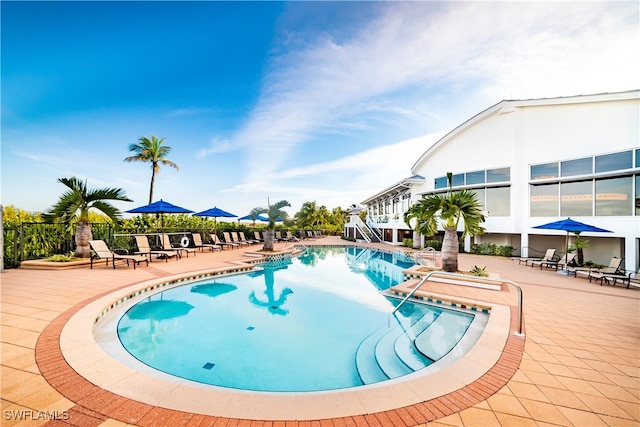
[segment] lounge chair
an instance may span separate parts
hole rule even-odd
[[[555,261],[559,261],[560,259],[561,258],[555,255],[556,250],[554,249],[548,249],[545,254],[545,255],[542,259],[538,259],[530,260],[530,264],[532,268],[535,266],[540,265],[542,269],[542,264],[549,262]]]
[[[173,251],[177,252],[179,257],[182,258],[183,252],[187,254],[187,258],[190,252],[195,254],[195,249],[181,246],[175,247],[171,244],[169,236],[164,233],[161,236],[161,241],[163,250],[168,251]]]
[[[640,271],[639,269],[636,273],[629,272],[628,274],[624,272],[620,274],[603,274],[603,279],[605,283],[615,285],[619,280],[624,286],[625,282],[627,290],[631,286],[640,287]],[[602,287],[602,280],[601,285]]]
[[[224,247],[229,247],[233,249],[240,246],[229,241],[221,241],[219,237],[215,234],[211,234],[212,241],[216,244],[220,245],[224,250]]]
[[[254,231],[254,238],[259,242],[263,242],[264,240],[259,231]]]
[[[293,235],[290,231],[287,231],[286,234],[286,238],[290,241],[300,241],[300,239],[294,236]]]
[[[555,255],[556,249],[550,248],[548,248],[543,258],[521,258],[519,259],[519,263],[520,265],[523,261],[527,266],[529,262],[539,261],[537,262],[544,261],[548,261],[552,260]]]
[[[242,246],[247,246],[251,244],[247,241],[242,241],[239,236],[237,232],[230,232],[231,238],[233,243],[237,243],[241,245]]]
[[[247,239],[244,233],[245,232],[240,232],[238,233],[241,241],[247,242],[250,244],[258,244],[259,242],[258,240],[252,239]]]
[[[280,231],[275,231],[275,237],[276,241],[288,241],[288,239],[282,236]]]
[[[580,276],[583,277],[588,278],[591,283],[592,279],[593,279],[602,281],[606,274],[611,274],[618,275],[624,272],[620,268],[623,258],[613,257],[610,262],[609,266],[603,268],[597,269],[592,268],[587,270],[581,268],[577,268],[573,271],[576,277]]]
[[[129,267],[129,261],[133,262],[134,270],[139,262],[149,262],[147,257],[143,255],[133,255],[117,253],[110,250],[104,241],[100,240],[90,240],[89,243],[94,253],[91,255],[90,262],[90,267],[92,270],[94,259],[106,260],[107,267],[110,259],[112,262],[114,270],[116,268],[115,263],[116,260],[124,260]],[[122,248],[121,251],[125,251]]]
[[[156,254],[157,258],[163,258],[167,263],[169,258],[174,257],[178,260],[178,253],[174,251],[155,250],[150,247],[149,242],[147,236],[143,235],[135,235],[136,244],[139,250],[134,254],[141,254],[147,256],[151,262],[151,256]]]
[[[231,236],[229,232],[223,232],[223,237],[225,242],[231,244],[235,246],[233,247],[238,247],[245,246],[235,241],[234,241]]]
[[[192,237],[195,248],[200,248],[203,253],[205,248],[208,248],[212,252],[221,250],[221,246],[217,245],[214,243],[203,243],[202,240],[201,235],[198,233],[192,233]]]
[[[561,267],[564,268],[570,265],[575,265],[575,258],[577,257],[577,253],[566,253],[562,258],[558,259],[553,259],[549,261],[540,261],[540,268],[545,267],[546,269],[553,268],[557,270]]]

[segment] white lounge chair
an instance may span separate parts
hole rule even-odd
[[[126,261],[128,267],[130,261],[133,262],[134,270],[139,262],[149,262],[147,257],[143,255],[133,255],[116,253],[110,250],[104,241],[100,240],[90,240],[89,242],[90,246],[94,253],[91,255],[90,262],[90,269],[92,269],[94,259],[106,260],[106,265],[109,266],[109,260],[111,260],[115,270],[115,260],[122,260]]]

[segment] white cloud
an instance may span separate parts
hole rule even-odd
[[[455,111],[455,102],[462,103],[473,98],[478,104],[476,112],[506,98],[529,98],[632,89],[639,86],[640,64],[638,57],[638,21],[637,5],[631,3],[517,2],[388,3],[381,15],[340,44],[324,33],[305,48],[276,57],[265,80],[263,93],[243,128],[232,136],[230,144],[245,148],[249,167],[245,184],[236,188],[256,188],[257,182],[290,175],[313,173],[311,168],[280,171],[295,148],[320,134],[365,133],[373,126],[371,117],[392,121],[400,118],[419,124],[432,111]],[[343,168],[344,160],[314,166],[326,170]],[[454,99],[447,96],[457,91],[466,92]],[[444,105],[430,105],[430,98],[438,101]]]
[[[202,149],[198,152],[197,157],[202,158],[212,154],[217,154],[229,152],[237,149],[240,147],[235,146],[231,141],[223,139],[215,138],[210,144],[209,148]]]

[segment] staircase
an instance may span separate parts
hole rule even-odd
[[[457,344],[469,325],[462,325],[458,318],[444,311],[430,309],[426,310],[414,308],[411,312],[397,317],[391,317],[388,324],[383,325],[368,336],[361,342],[357,350],[355,359],[357,370],[363,384],[370,384],[410,374],[432,364],[452,350]]]
[[[381,242],[382,240],[381,236],[378,230],[370,227],[357,216],[352,214],[351,220],[355,225],[355,226],[363,237],[367,242]]]

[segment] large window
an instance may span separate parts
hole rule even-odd
[[[510,168],[501,168],[499,169],[491,169],[486,171],[487,175],[487,183],[504,182],[510,182]]]
[[[619,170],[628,169],[633,167],[633,151],[626,151],[624,152],[616,153],[598,156],[595,157],[595,173],[604,172]]]
[[[531,180],[536,180],[556,178],[559,176],[558,171],[558,162],[543,164],[535,165],[531,165]]]
[[[606,179],[596,180],[595,186],[596,200],[596,216],[631,216],[633,213],[632,190],[633,180],[631,176],[626,177]]]
[[[561,162],[561,176],[563,177],[581,175],[587,175],[593,173],[593,157],[586,158],[566,161]]]
[[[486,190],[486,210],[489,216],[495,217],[498,216],[510,216],[510,187],[488,187]]]
[[[574,182],[566,183],[562,183],[560,188],[561,194],[561,204],[560,208],[561,212],[561,216],[592,216],[593,209],[592,205],[593,201],[593,180]]]
[[[547,217],[549,216],[553,217],[558,216],[558,204],[559,184],[549,184],[545,185],[530,186],[530,217]]]
[[[485,172],[484,170],[482,171],[470,172],[466,173],[466,184],[468,185],[481,184],[485,183]]]
[[[469,190],[474,192],[477,194],[477,198],[480,204],[480,209],[484,211],[486,211],[485,194],[485,189],[484,188],[480,188],[471,190]]]
[[[640,216],[640,175],[636,175],[635,178],[635,212],[636,216]],[[638,155],[640,155],[640,150],[638,150]]]

